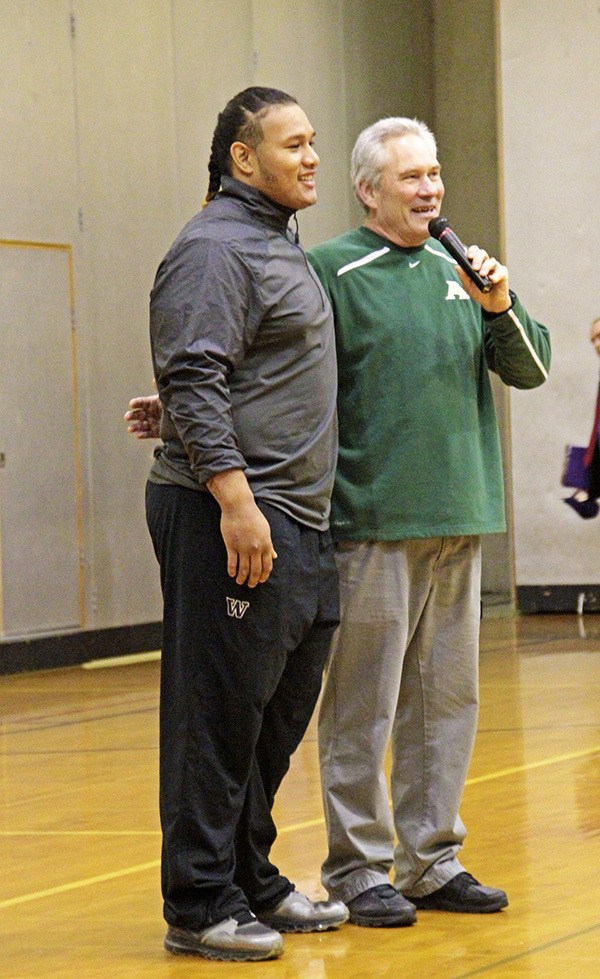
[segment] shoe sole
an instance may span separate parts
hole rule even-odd
[[[440,904],[429,903],[415,903],[419,899],[411,898],[418,910],[427,911],[439,911],[452,913],[473,914],[497,913],[508,906],[508,900],[491,906],[470,907],[463,905],[449,906],[444,906]]]
[[[283,944],[275,946],[270,950],[266,951],[256,950],[222,949],[206,946],[189,945],[175,943],[170,940],[165,940],[164,946],[167,951],[176,955],[192,955],[212,960],[227,961],[260,961],[278,958],[284,951]]]
[[[365,916],[351,913],[349,919],[349,923],[363,927],[374,927],[378,928],[391,927],[399,927],[410,926],[416,922],[416,913],[409,913],[394,915],[383,915],[379,917],[369,916]]]
[[[301,933],[320,932],[337,929],[348,920],[348,916],[334,920],[318,922],[301,922],[276,918],[270,918],[266,916],[261,917],[259,912],[258,917],[261,923],[282,933]]]

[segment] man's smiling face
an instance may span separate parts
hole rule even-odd
[[[408,134],[403,136],[391,138],[386,144],[386,160],[377,188],[364,185],[360,188],[362,198],[369,207],[369,213],[365,223],[367,227],[403,247],[417,247],[429,238],[428,222],[439,215],[444,192],[439,163],[433,150],[423,138],[415,134]]]
[[[248,159],[251,169],[247,182],[278,203],[295,210],[301,210],[315,203],[317,198],[315,176],[319,158],[313,146],[315,134],[313,128],[303,110],[297,105],[283,105],[271,107],[261,120],[262,139],[255,148],[248,147]]]

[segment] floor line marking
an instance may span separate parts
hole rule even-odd
[[[300,823],[292,824],[278,829],[278,835],[281,835],[294,832],[305,829],[323,825],[325,821],[323,816]]]
[[[44,890],[0,901],[0,909],[16,906],[21,904],[117,879],[160,867],[160,861],[156,860],[109,873],[61,885]],[[600,752],[600,745],[592,748],[570,753],[492,773],[467,780],[466,785],[471,785],[567,761],[575,760],[595,753]],[[325,819],[322,817],[283,827],[277,832],[282,835],[305,829],[323,825]],[[0,836],[37,835],[62,835],[58,833],[20,833],[16,832],[0,832]],[[94,835],[93,830],[76,833],[78,835]],[[66,831],[64,835],[76,835]],[[95,835],[110,835],[102,832]],[[478,973],[468,973],[467,975],[475,975]],[[116,830],[114,835],[119,835]]]
[[[600,744],[593,747],[579,751],[555,756],[535,762],[528,763],[521,765],[468,779],[465,784],[468,786],[508,776],[515,774],[569,761],[575,760],[600,752]]]
[[[0,901],[0,909],[11,907],[75,890],[100,883],[102,883],[149,870],[158,868],[160,864],[159,860],[146,863],[86,879],[75,881],[44,890]]]
[[[146,831],[140,830],[78,830],[46,831],[24,830],[26,831],[8,830],[4,831],[0,830],[0,838],[7,837],[62,837],[66,836],[71,837],[129,837],[160,836],[160,830],[150,830]]]
[[[145,652],[114,657],[109,657],[101,659],[90,660],[80,664],[82,669],[91,670],[133,665],[148,662],[160,661],[161,657],[161,650],[156,651]]]
[[[532,947],[514,955],[494,962],[471,971],[453,977],[453,979],[467,979],[494,971],[498,968],[524,959],[535,954],[566,943],[594,932],[600,930],[600,924],[596,924],[591,926],[536,946]]]

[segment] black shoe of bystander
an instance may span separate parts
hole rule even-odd
[[[412,896],[407,896],[418,910],[437,910],[464,913],[490,913],[499,911],[508,906],[508,899],[506,894],[503,890],[487,887],[481,884],[471,875],[465,872],[461,872],[441,887],[429,894],[420,897]]]

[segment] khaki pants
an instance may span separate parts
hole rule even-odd
[[[329,847],[321,878],[331,897],[347,901],[371,887],[386,882],[393,866],[395,885],[406,895],[422,896],[436,890],[464,869],[456,858],[466,834],[458,812],[476,733],[478,704],[478,648],[480,609],[481,555],[479,537],[454,537],[377,543],[344,543],[336,548],[341,594],[341,622],[331,650],[319,719],[319,745],[323,794]],[[384,761],[389,743],[392,748],[391,790],[394,817],[390,811]]]

